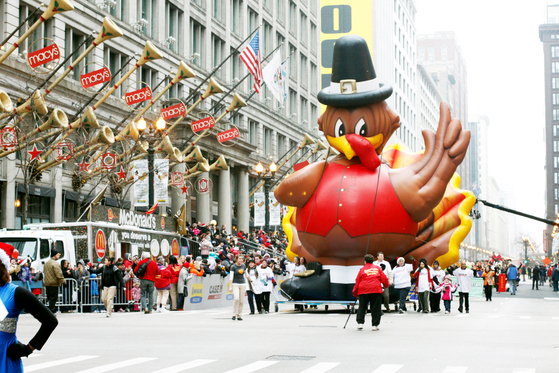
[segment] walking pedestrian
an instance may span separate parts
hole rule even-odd
[[[20,373],[24,373],[23,364],[21,358],[29,356],[36,349],[41,350],[44,345],[58,324],[57,320],[53,313],[39,301],[37,297],[25,288],[16,285],[10,282],[11,279],[9,274],[10,262],[10,258],[14,250],[12,245],[2,244],[0,251],[0,301],[6,313],[1,323],[0,342],[0,372]],[[27,344],[20,343],[16,336],[18,318],[23,309],[41,323],[40,329]],[[56,285],[55,290],[59,289]]]
[[[258,271],[254,260],[250,258],[248,265],[247,271],[248,285],[247,293],[248,301],[250,309],[250,314],[254,314],[255,310],[253,302],[256,303],[256,309],[260,315],[263,313],[261,295],[262,291],[259,279],[258,278]]]
[[[509,290],[511,295],[516,295],[516,289],[518,274],[518,270],[516,266],[512,263],[511,262],[507,269],[507,278],[509,282]]]
[[[155,284],[155,276],[160,273],[159,268],[155,262],[151,260],[151,256],[149,251],[142,252],[142,260],[138,264],[134,270],[137,277],[140,278],[141,300],[141,307],[144,311],[145,314],[149,314],[153,311]]]
[[[437,290],[437,287],[443,283],[445,275],[445,271],[441,269],[438,261],[434,261],[431,273],[434,286],[432,290],[429,295],[430,299],[430,304],[431,312],[435,313],[440,312],[440,308],[441,292]]]
[[[125,284],[121,272],[114,264],[115,258],[113,257],[107,257],[104,261],[104,265],[100,265],[99,269],[90,268],[90,273],[101,274],[101,283],[102,291],[101,298],[106,310],[106,317],[110,318],[113,311],[113,302],[117,289],[117,285],[124,288]]]
[[[383,252],[377,252],[377,260],[373,263],[381,268],[389,280],[389,284],[393,283],[392,273],[392,269],[390,263],[384,260],[384,256]],[[389,286],[385,286],[387,287],[383,287],[383,301],[385,309],[385,312],[390,312],[389,301]]]
[[[57,313],[56,312],[56,304],[58,297],[58,290],[60,286],[66,282],[63,275],[60,264],[57,260],[61,257],[60,253],[53,248],[51,251],[51,259],[45,263],[44,268],[44,276],[43,283],[46,290],[46,294],[48,302],[48,307],[53,314]]]
[[[426,259],[422,258],[419,263],[419,266],[416,270],[413,276],[416,280],[416,294],[418,294],[419,306],[417,312],[429,313],[429,302],[428,302],[430,290],[433,288],[433,282],[431,277],[431,273],[427,265]]]
[[[452,294],[457,290],[458,284],[453,285],[450,279],[450,275],[445,275],[443,283],[437,287],[437,291],[441,292],[445,308],[445,314],[449,314],[451,311],[451,302],[453,298]]]
[[[235,262],[230,268],[229,292],[233,292],[234,297],[233,312],[232,320],[242,321],[242,316],[241,318],[243,308],[244,298],[246,291],[246,266],[244,263],[244,255],[237,255],[235,258]]]
[[[169,291],[171,287],[171,271],[169,267],[165,265],[164,259],[161,255],[158,259],[159,274],[155,275],[155,280],[154,284],[157,291],[157,300],[156,304],[157,312],[160,313],[168,312],[166,306],[169,296]]]
[[[559,291],[559,264],[556,264],[554,268],[552,273],[551,280],[553,283],[553,292],[555,292]]]
[[[485,293],[486,301],[492,301],[492,289],[495,283],[495,272],[491,270],[491,266],[487,265],[486,266],[482,275],[482,276],[484,280],[484,289]]]
[[[473,271],[466,266],[466,262],[462,260],[461,266],[454,271],[454,276],[456,276],[457,280],[459,295],[459,312],[462,313],[465,307],[466,313],[469,313],[469,294],[471,287],[473,276]]]
[[[178,287],[179,275],[182,268],[182,261],[177,260],[176,256],[171,255],[169,258],[169,265],[168,267],[171,273],[171,286],[170,290],[171,306],[171,311],[176,311],[178,302]]]
[[[370,311],[372,318],[372,331],[378,330],[382,315],[381,306],[383,298],[383,287],[388,289],[389,285],[388,278],[381,267],[373,264],[374,258],[372,254],[366,254],[364,257],[365,264],[360,270],[356,278],[353,290],[353,296],[359,298],[359,307],[357,315],[358,330],[362,330],[365,320],[365,314],[370,303]]]
[[[539,290],[540,274],[540,269],[538,266],[534,266],[533,270],[532,271],[532,290],[534,290],[534,286],[535,286],[535,290]]]
[[[397,266],[393,270],[394,285],[394,289],[398,292],[399,296],[399,313],[402,314],[407,311],[406,306],[406,299],[408,294],[411,287],[411,281],[410,274],[413,270],[413,265],[405,263],[405,259],[402,257],[397,258]]]

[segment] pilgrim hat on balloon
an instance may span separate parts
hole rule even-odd
[[[325,105],[337,107],[355,107],[368,105],[385,100],[392,94],[393,90],[391,86],[384,85],[378,81],[367,44],[364,38],[356,35],[347,35],[338,39],[334,45],[331,80],[331,85],[320,91],[317,97],[319,102]]]

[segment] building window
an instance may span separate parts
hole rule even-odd
[[[301,53],[300,56],[300,75],[301,73],[300,81],[302,86],[308,86],[307,80],[308,78],[308,71],[307,62],[308,60],[306,56]]]
[[[296,62],[297,51],[296,47],[290,43],[289,46],[289,52],[291,57],[289,61],[289,79],[292,80],[296,81],[297,77],[297,60]]]
[[[551,65],[552,69],[552,73],[559,73],[559,62],[552,62]]]
[[[551,57],[554,58],[558,58],[559,56],[559,46],[551,46]]]
[[[559,152],[559,140],[554,140],[553,143],[553,148],[554,150],[552,151],[556,152]]]
[[[297,33],[297,8],[296,4],[292,1],[290,1],[289,21],[289,25],[290,31],[296,35]]]
[[[311,104],[311,115],[309,128],[312,130],[316,130],[317,128],[318,110],[317,106],[313,104]]]
[[[276,45],[281,47],[280,48],[279,50],[283,53],[280,54],[283,56],[285,56],[285,38],[280,33],[276,33]]]
[[[212,50],[213,62],[212,71],[216,67],[220,65],[224,57],[225,42],[218,37],[214,34],[212,34]],[[224,74],[223,72],[224,68],[220,68],[215,74],[217,78],[222,78]]]
[[[555,200],[559,200],[559,188],[554,188],[554,198]]]
[[[168,29],[167,40],[169,49],[174,52],[178,54],[182,53],[181,43],[179,40],[179,35],[182,35],[182,25],[183,13],[177,7],[167,2],[167,21]]]
[[[300,124],[306,128],[309,128],[308,117],[308,100],[305,98],[301,97],[300,118]]]
[[[272,130],[268,128],[264,128],[264,155],[267,156],[272,155]]]
[[[116,76],[117,71],[124,67],[126,63],[128,58],[124,55],[117,52],[109,47],[105,46],[104,50],[105,54],[104,58],[104,62],[109,68],[113,76],[112,78],[114,82],[118,81],[120,78],[120,76]],[[125,88],[122,85],[113,92],[113,96],[118,97],[122,97],[123,93],[122,93]],[[122,72],[119,74],[122,75]]]
[[[197,53],[199,56],[192,61],[198,66],[202,66],[204,56],[203,52],[205,28],[197,22],[191,19],[191,54]]]
[[[32,52],[47,46],[51,42],[47,40],[42,40],[44,41],[35,43],[36,40],[43,38],[53,38],[53,32],[54,18],[50,18],[44,22],[25,40],[19,45],[18,51],[20,54],[24,52],[27,53],[30,46],[33,45]],[[35,8],[20,3],[19,14],[19,23],[21,24]],[[41,17],[41,12],[37,12],[28,22],[28,26],[34,23]],[[19,31],[19,38],[27,31],[27,27],[22,27]],[[5,15],[3,13],[2,18],[4,23],[5,19]],[[66,55],[72,52],[67,50]]]
[[[263,51],[262,57],[264,57],[268,55],[273,49],[273,33],[272,26],[266,22],[263,22],[263,38],[261,44]]]
[[[559,89],[559,78],[552,78],[552,89]]]
[[[555,105],[559,105],[559,93],[553,93],[552,96],[552,104]]]
[[[554,172],[554,182],[555,184],[559,184],[559,172]]]
[[[311,37],[310,44],[311,52],[316,53],[318,52],[317,42],[318,38],[317,26],[313,23],[311,21],[310,28],[310,39]]]
[[[289,89],[289,119],[296,121],[297,111],[297,94],[295,90]]]
[[[225,11],[224,7],[223,0],[213,0],[213,17],[217,20],[222,21],[222,17]]]
[[[277,20],[281,23],[283,24],[285,21],[285,0],[277,0],[276,2],[277,16]]]
[[[554,156],[554,168],[559,168],[559,156]]]
[[[559,120],[559,109],[553,109],[553,120],[555,121]]]
[[[254,31],[259,25],[258,18],[258,13],[253,10],[252,8],[248,8],[249,26],[249,31],[250,33]]]
[[[447,61],[447,46],[442,46],[441,49],[441,57],[442,61]]]
[[[241,0],[231,0],[231,31],[240,36],[242,32],[241,13]]]
[[[419,50],[419,62],[423,62],[425,57],[424,54],[425,56],[425,51],[424,47],[420,47]]]
[[[285,151],[286,137],[278,134],[277,137],[277,143],[276,154],[277,158],[281,157],[283,156]]]
[[[156,0],[141,0],[139,3],[139,19],[147,20],[147,24],[141,28],[141,32],[145,35],[149,37],[154,37],[154,32],[155,27],[154,22],[155,19],[154,14],[157,8]]]
[[[27,210],[27,224],[40,223],[50,223],[51,201],[51,197],[44,197],[36,195],[29,195]],[[18,191],[18,199],[22,202],[21,206],[16,209],[16,229],[23,229],[23,203],[25,194]]]
[[[306,45],[308,45],[308,27],[307,16],[302,12],[300,12],[300,42]]]
[[[116,4],[115,6],[110,8],[110,14],[114,17],[120,20],[124,20],[124,14],[125,0],[115,0]]]
[[[553,136],[559,136],[559,125],[555,124],[553,126]]]
[[[318,85],[317,87],[318,79],[318,75],[317,66],[314,64],[312,63],[310,64],[311,68],[310,70],[311,78],[310,92],[316,94],[318,91]]]
[[[249,134],[248,132],[249,140],[250,144],[255,145],[259,144],[258,143],[258,123],[252,120],[249,120]]]
[[[66,28],[65,49],[67,55],[73,52],[86,39],[85,35],[72,28],[68,27]],[[89,56],[86,56],[72,71],[72,78],[79,82],[81,71],[85,65],[89,63]],[[80,48],[75,56],[79,56],[87,47],[84,43]],[[92,65],[88,66],[88,71],[85,72],[90,72],[92,66],[94,68],[96,67]],[[67,61],[66,68],[70,67],[71,61]]]
[[[559,213],[559,205],[556,204],[555,207],[555,215],[558,215]]]
[[[434,60],[434,47],[430,46],[428,49],[428,54],[429,62],[435,61]]]
[[[240,56],[240,52],[238,50],[236,53],[234,48],[231,48],[230,53],[234,55],[230,58],[231,64],[231,76],[232,80],[239,79],[240,79],[240,73],[241,65],[240,67],[241,60],[239,56]],[[236,84],[236,80],[234,84]]]

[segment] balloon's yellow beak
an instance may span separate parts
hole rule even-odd
[[[327,140],[331,146],[337,150],[345,155],[348,160],[351,160],[356,154],[356,153],[349,143],[345,135],[338,137],[334,137],[327,135]],[[373,146],[376,150],[383,142],[383,135],[384,134],[380,133],[376,135],[371,137],[365,137]]]

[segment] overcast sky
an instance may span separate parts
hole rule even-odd
[[[468,78],[469,115],[477,114],[486,115],[490,118],[489,136],[489,175],[495,177],[501,189],[512,190],[516,200],[509,207],[541,217],[545,216],[545,157],[544,129],[545,119],[543,56],[543,45],[540,41],[538,28],[545,20],[546,0],[519,1],[515,0],[415,0],[417,9],[416,24],[418,34],[432,33],[436,31],[454,31],[466,62]],[[535,246],[541,244],[544,224],[518,217],[518,235],[529,234]],[[487,194],[482,192],[482,198],[487,198]]]

